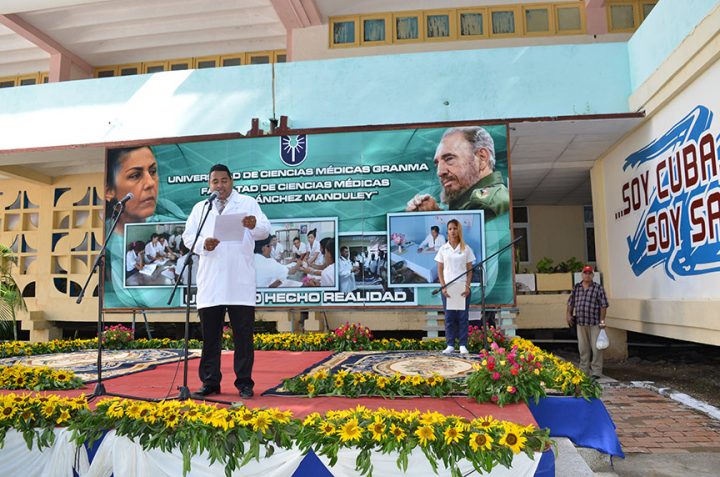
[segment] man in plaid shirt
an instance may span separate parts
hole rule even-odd
[[[609,304],[603,287],[593,281],[593,267],[585,266],[582,271],[582,282],[576,284],[568,300],[566,318],[569,326],[577,325],[578,346],[580,358],[580,369],[587,374],[592,374],[593,377],[598,378],[602,375],[603,358],[602,351],[597,349],[596,344],[600,330],[605,328],[606,311]]]

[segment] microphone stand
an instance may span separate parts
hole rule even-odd
[[[189,336],[189,327],[192,291],[192,278],[193,258],[195,247],[199,239],[202,230],[212,208],[212,201],[207,201],[208,206],[206,211],[196,232],[192,247],[190,248],[185,261],[176,281],[167,304],[170,305],[181,282],[184,271],[188,269],[185,296],[186,300],[185,307],[185,326],[184,333],[183,382],[181,386],[178,386],[179,394],[174,398],[181,400],[188,400],[191,396],[188,386],[188,382]]]
[[[88,397],[88,401],[97,397],[106,395],[126,398],[137,399],[137,397],[119,394],[107,393],[104,385],[102,381],[102,362],[103,340],[104,325],[103,316],[103,297],[105,273],[105,257],[107,246],[112,236],[125,207],[123,202],[118,202],[115,206],[111,228],[107,234],[97,257],[88,275],[85,283],[77,298],[76,303],[81,304],[93,274],[98,269],[98,325],[97,330],[98,342],[97,365],[97,383],[92,393]]]
[[[485,307],[485,285],[484,266],[486,262],[500,254],[514,245],[522,239],[522,236],[519,236],[512,241],[481,261],[477,262],[473,267],[456,277],[442,287],[433,290],[432,295],[436,295],[453,283],[464,277],[476,269],[478,269],[480,277],[481,301],[481,311],[483,324],[484,340],[484,349],[488,351],[488,342],[487,340],[488,326]]]

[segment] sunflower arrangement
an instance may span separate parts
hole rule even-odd
[[[69,370],[57,370],[46,366],[40,367],[30,367],[16,364],[11,366],[0,366],[0,389],[7,389],[11,390],[26,389],[37,391],[51,390],[74,389],[80,388],[83,384],[82,380]]]
[[[22,356],[28,356],[42,354],[64,353],[88,349],[97,348],[97,339],[75,339],[71,340],[53,340],[45,342],[37,342],[33,343],[20,341],[8,341],[0,343],[0,358]]]
[[[300,335],[292,333],[263,333],[254,335],[254,345],[256,350],[302,351],[327,351],[347,349],[360,349],[377,351],[414,350],[439,351],[445,348],[446,344],[444,338],[434,338],[425,340],[409,339],[373,339],[369,328],[353,323],[348,323],[331,333],[315,333]],[[62,353],[92,349],[97,349],[97,338],[91,339],[57,340],[39,343],[13,341],[0,343],[0,358],[44,354]],[[110,341],[115,349],[182,349],[185,341],[166,338],[112,339]],[[468,349],[472,352],[477,352],[483,348],[485,340],[504,344],[507,339],[500,330],[492,329],[487,338],[482,334],[482,330],[476,327],[470,327]],[[226,326],[223,330],[223,347],[230,350],[234,348],[231,328]],[[188,344],[190,349],[198,349],[202,347],[202,342],[196,339],[191,339]],[[130,336],[121,330],[117,334],[124,333],[125,338]],[[109,328],[106,336],[113,336]],[[108,341],[103,343],[107,346]]]
[[[21,432],[29,449],[35,442],[39,449],[51,446],[54,442],[55,435],[53,431],[56,427],[66,427],[79,413],[88,409],[88,403],[84,395],[74,398],[61,398],[55,395],[36,395],[11,393],[4,395],[0,395],[0,448],[8,429],[14,429]]]
[[[408,455],[417,450],[422,451],[435,471],[440,463],[451,470],[453,476],[461,475],[457,463],[464,459],[469,460],[479,473],[490,472],[496,465],[511,466],[514,455],[524,452],[532,458],[535,452],[542,452],[552,445],[547,430],[538,430],[531,426],[523,426],[509,422],[496,420],[489,416],[469,421],[459,416],[447,416],[436,412],[402,411],[381,408],[373,412],[361,405],[354,409],[339,411],[330,411],[323,415],[316,413],[310,414],[304,421],[296,442],[302,450],[310,449],[329,458],[331,465],[336,461],[339,448],[354,448],[358,450],[356,469],[363,475],[372,475],[371,456],[373,452],[398,454],[397,465],[404,472],[408,472]]]
[[[224,463],[227,476],[254,458],[259,460],[261,447],[265,450],[264,456],[272,455],[276,445],[283,448],[290,448],[300,425],[299,421],[292,418],[292,412],[275,409],[250,409],[243,406],[228,409],[190,401],[164,401],[156,403],[135,401],[126,399],[113,398],[100,401],[95,411],[87,411],[80,413],[70,426],[74,433],[74,439],[79,444],[86,442],[91,443],[100,438],[103,432],[114,428],[117,434],[140,442],[145,450],[158,448],[167,452],[177,449],[182,453],[185,473],[190,472],[190,461],[192,456],[206,451],[211,460]]]
[[[70,399],[49,395],[8,394],[0,397],[0,447],[8,429],[15,429],[23,433],[29,449],[35,442],[40,449],[53,445],[55,427],[66,427],[73,432],[73,441],[78,445],[93,443],[110,429],[141,444],[144,450],[157,449],[167,452],[178,450],[183,454],[184,473],[190,472],[191,457],[206,452],[211,460],[223,463],[227,476],[252,460],[271,455],[276,448],[289,449],[296,445],[303,453],[312,450],[329,458],[332,466],[336,463],[339,449],[350,448],[357,451],[356,470],[363,475],[372,475],[371,453],[398,453],[397,465],[407,472],[409,454],[421,451],[435,470],[441,464],[451,469],[454,475],[459,475],[458,462],[466,458],[479,472],[488,472],[498,465],[510,467],[514,456],[522,452],[534,459],[534,453],[547,450],[552,443],[547,431],[495,419],[489,416],[469,421],[461,417],[431,412],[383,409],[372,411],[362,406],[353,409],[328,411],[324,414],[312,413],[301,422],[291,412],[278,409],[253,409],[242,406],[227,408],[189,401],[166,401],[154,403],[115,398],[102,400],[94,410],[90,410],[84,396]]]
[[[381,396],[387,398],[417,396],[443,397],[455,393],[461,392],[462,388],[461,384],[455,381],[448,380],[438,374],[427,377],[416,375],[410,376],[397,373],[391,377],[369,372],[349,372],[343,369],[334,374],[323,368],[314,373],[300,376],[284,380],[283,387],[290,392],[314,397],[320,395],[329,395],[354,397],[363,396]]]
[[[276,333],[272,334],[254,334],[254,341],[255,349],[260,350],[276,350],[299,351],[321,351],[332,350],[331,338],[329,333],[316,333],[301,335],[290,333]],[[233,349],[232,335],[232,331],[226,327],[228,335],[227,341],[225,341],[225,332],[223,336],[225,349]]]

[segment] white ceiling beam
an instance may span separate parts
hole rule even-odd
[[[65,56],[71,60],[73,64],[87,73],[94,74],[94,69],[90,64],[37,28],[24,20],[16,14],[4,14],[0,16],[0,23],[33,43],[43,50],[53,55],[61,55]]]
[[[3,0],[0,4],[0,14],[28,12],[39,10],[54,9],[62,7],[70,7],[87,4],[98,3],[104,3],[103,1],[95,0]]]
[[[298,28],[303,28],[311,26],[317,26],[322,24],[322,19],[314,0],[270,0],[277,14],[287,31]]]

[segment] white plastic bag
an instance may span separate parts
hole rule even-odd
[[[605,330],[606,329],[601,329],[598,336],[596,343],[596,348],[599,350],[603,350],[609,347],[609,339]]]

